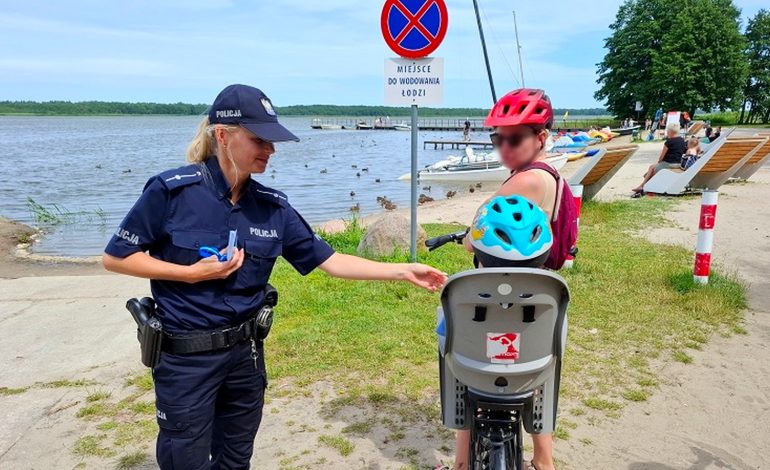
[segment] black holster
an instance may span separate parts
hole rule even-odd
[[[161,350],[174,354],[187,354],[222,349],[251,338],[261,342],[268,336],[273,322],[273,308],[278,304],[278,291],[268,283],[264,292],[264,301],[259,310],[247,321],[239,325],[224,329],[205,332],[194,332],[190,334],[178,336],[164,333],[162,325],[155,315],[155,304],[153,299],[146,297],[139,300],[133,298],[127,301],[126,307],[132,315],[137,325],[137,337],[140,343],[141,357],[142,363],[146,366],[152,368],[159,363]],[[164,335],[166,340],[164,345]]]
[[[145,366],[152,368],[159,364],[163,335],[162,323],[155,316],[155,304],[152,298],[145,297],[140,300],[133,298],[127,301],[126,306],[137,324],[137,338],[140,344],[141,360]]]
[[[256,339],[262,341],[268,336],[273,322],[274,308],[278,302],[278,291],[269,283],[266,285],[263,304],[255,316],[254,321],[256,328]]]

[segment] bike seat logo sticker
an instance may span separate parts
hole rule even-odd
[[[507,333],[487,333],[486,348],[486,354],[492,363],[511,364],[516,362],[519,358],[520,336],[518,333],[511,332]]]

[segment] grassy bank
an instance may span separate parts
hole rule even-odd
[[[694,286],[691,274],[692,252],[678,247],[656,245],[628,233],[663,221],[661,215],[668,202],[660,199],[586,205],[581,218],[581,254],[574,270],[564,273],[573,296],[570,311],[569,351],[565,361],[565,396],[584,402],[593,398],[614,399],[648,393],[657,381],[651,363],[656,360],[686,360],[688,348],[699,348],[713,332],[739,332],[745,300],[744,290],[737,282],[716,274],[707,287]],[[272,279],[283,295],[276,326],[268,345],[269,370],[273,378],[291,378],[303,384],[329,376],[344,382],[349,393],[382,391],[416,398],[435,389],[435,336],[433,332],[438,296],[398,283],[340,281],[316,272],[302,280],[286,263],[279,263]],[[452,273],[470,268],[470,255],[454,244],[421,256],[422,261]],[[355,225],[345,232],[327,237],[338,251],[352,253],[363,231]],[[427,225],[429,236],[457,229],[449,226]],[[404,261],[405,256],[395,256],[391,260]]]
[[[695,119],[700,120],[710,121],[713,126],[734,126],[754,128],[770,128],[770,123],[764,123],[738,124],[740,116],[740,112],[719,112],[715,113],[699,115]]]
[[[557,438],[569,439],[569,430],[582,421],[616,416],[627,403],[647,400],[661,380],[656,370],[663,361],[692,362],[687,351],[701,348],[713,333],[728,335],[742,332],[742,311],[746,306],[744,288],[737,282],[716,272],[707,286],[694,285],[691,274],[692,252],[685,249],[654,244],[632,233],[663,222],[662,214],[671,202],[661,199],[585,204],[581,218],[580,253],[574,270],[563,273],[571,289],[568,347],[563,370],[562,409]],[[443,432],[438,419],[435,312],[440,297],[403,283],[339,281],[316,271],[303,279],[286,263],[279,260],[271,280],[282,294],[266,353],[271,383],[289,383],[269,391],[268,400],[279,395],[304,394],[308,384],[324,379],[335,384],[341,396],[330,403],[318,403],[321,410],[332,415],[346,406],[371,406],[376,420],[368,423],[366,429],[379,422],[388,422],[395,434],[418,423],[431,423],[436,434]],[[78,413],[95,431],[80,438],[74,450],[82,455],[130,456],[138,440],[128,445],[125,437],[150,440],[152,432],[151,379],[144,373],[131,381],[120,397],[93,396]],[[451,273],[471,268],[471,256],[458,245],[447,245],[437,252],[421,254],[421,260]],[[364,230],[353,224],[346,231],[325,237],[341,252],[353,253]],[[430,236],[445,233],[458,227],[428,224],[425,228]],[[343,436],[327,436],[319,442],[327,446],[348,445]],[[388,261],[404,261],[407,256],[396,254]],[[353,423],[350,429],[367,423]]]

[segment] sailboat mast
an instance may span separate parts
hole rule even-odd
[[[493,81],[489,60],[488,54],[485,41],[481,20],[479,13],[478,5],[477,0],[473,0],[474,8],[476,16],[480,38],[484,56],[488,78],[493,99],[493,104],[497,102],[496,94]]]
[[[520,70],[521,82],[523,89],[525,86],[523,68],[521,52],[521,47],[519,41],[518,30],[516,18],[516,14],[515,9],[513,12],[515,32],[515,36],[516,40],[518,56]]]

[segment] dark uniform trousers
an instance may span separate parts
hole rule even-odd
[[[153,369],[157,406],[157,420],[160,427],[156,450],[159,467],[164,470],[248,469],[253,450],[254,439],[261,421],[264,393],[267,384],[262,346],[258,343],[256,365],[251,350],[251,343],[247,341],[226,350],[180,356],[163,353],[159,364]]]

